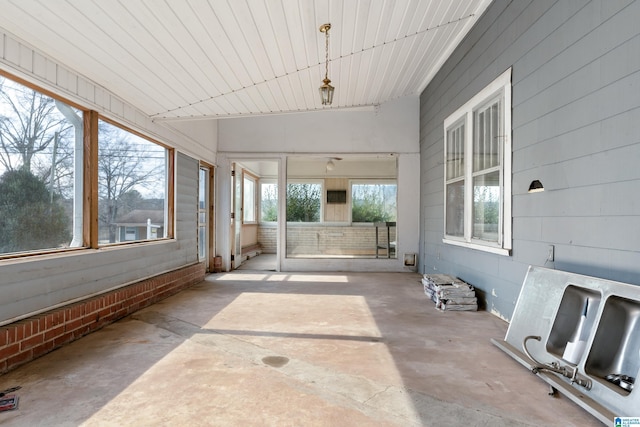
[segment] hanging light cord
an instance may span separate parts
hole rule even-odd
[[[328,80],[328,73],[329,53],[329,28],[327,28],[325,32],[325,41],[326,39],[325,46],[325,53],[326,51],[325,58],[325,80]]]
[[[267,80],[257,81],[252,84],[233,89],[228,90],[215,95],[180,106],[149,115],[153,119],[168,119],[162,115],[172,113],[222,97],[248,88],[253,87],[294,74],[293,71],[277,75]],[[384,46],[388,44],[392,44],[422,34],[436,30],[473,18],[476,14],[470,14],[428,28],[387,41],[382,42],[345,55],[341,55],[335,59],[340,59],[352,56]],[[326,35],[326,75],[328,75],[328,32]],[[296,69],[295,73],[316,67],[322,64],[314,64]]]

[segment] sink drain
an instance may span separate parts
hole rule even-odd
[[[289,359],[285,357],[279,356],[268,356],[261,359],[264,364],[277,368],[281,367],[285,365],[289,362]]]

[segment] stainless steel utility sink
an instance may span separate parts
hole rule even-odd
[[[614,417],[637,417],[640,406],[640,379],[636,385],[635,380],[640,374],[640,286],[633,285],[565,272],[532,266],[526,275],[505,340],[491,340],[494,344],[545,381],[554,389],[564,394],[604,423],[610,425]]]

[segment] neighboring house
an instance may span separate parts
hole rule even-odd
[[[115,224],[117,227],[117,242],[141,240],[156,239],[164,233],[164,210],[135,210],[121,216]]]

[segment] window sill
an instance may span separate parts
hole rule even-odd
[[[468,242],[443,238],[442,242],[446,244],[468,248],[482,251],[504,256],[511,256],[511,250],[495,246],[491,246]]]

